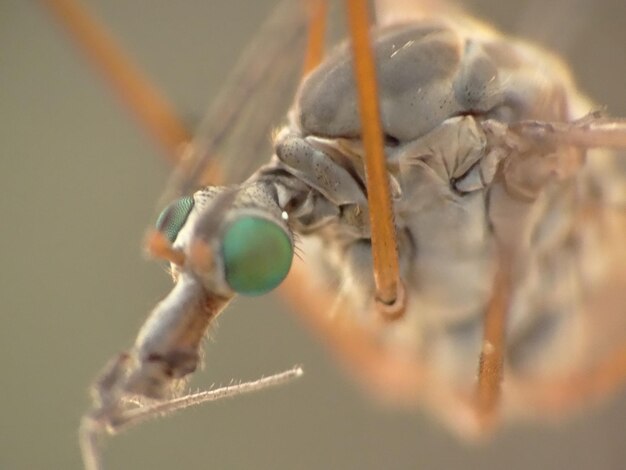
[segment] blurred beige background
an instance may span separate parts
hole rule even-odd
[[[129,346],[149,310],[171,287],[162,266],[144,261],[139,247],[169,169],[161,154],[110,93],[51,17],[34,1],[0,0],[0,257],[0,309],[0,469],[80,469],[76,430],[80,415],[88,406],[87,386],[110,356]],[[108,442],[105,458],[110,469],[245,469],[249,468],[438,469],[626,469],[626,395],[554,426],[523,425],[504,430],[491,442],[479,447],[462,444],[424,414],[390,410],[377,405],[335,367],[333,359],[287,310],[271,297],[258,300],[239,299],[223,318],[207,350],[207,366],[193,384],[200,386],[237,379],[250,379],[300,363],[307,370],[304,379],[283,388],[213,404],[144,425]],[[256,0],[201,0],[178,2],[163,0],[89,0],[91,8],[186,117],[199,117],[253,32],[275,2]],[[549,14],[538,15],[523,2],[475,0],[474,10],[507,30],[522,29],[565,49],[583,87],[612,113],[626,115],[626,52],[626,3],[615,0],[566,2]]]

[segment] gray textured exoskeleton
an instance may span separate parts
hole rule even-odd
[[[276,135],[273,158],[239,186],[203,188],[164,214],[158,229],[170,232],[173,248],[184,254],[186,262],[172,266],[177,286],[155,309],[141,331],[131,352],[113,363],[98,384],[102,406],[88,417],[88,431],[129,421],[130,412],[120,404],[127,395],[165,398],[172,384],[198,367],[200,342],[211,321],[237,292],[260,293],[275,287],[287,274],[296,238],[310,269],[319,273],[320,284],[340,298],[341,314],[363,325],[390,354],[420,363],[428,373],[415,397],[427,402],[458,432],[476,433],[479,425],[467,405],[476,387],[477,363],[482,346],[484,313],[492,295],[494,274],[505,252],[513,281],[508,303],[502,413],[505,418],[544,412],[542,385],[556,379],[583,376],[611,356],[626,340],[625,292],[626,282],[626,164],[613,153],[525,137],[514,129],[520,121],[571,123],[593,110],[558,59],[524,42],[510,40],[478,22],[459,16],[428,18],[400,14],[401,22],[384,16],[372,37],[376,57],[382,119],[402,278],[407,290],[407,310],[401,319],[372,328],[374,281],[371,262],[369,213],[365,180],[360,124],[350,49],[342,44],[302,82],[286,124]],[[241,247],[253,246],[270,254],[263,259]],[[255,244],[263,231],[271,232],[272,242]],[[248,276],[244,256],[260,271]],[[610,324],[610,334],[592,334]],[[582,128],[594,118],[577,122]]]

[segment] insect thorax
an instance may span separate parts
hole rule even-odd
[[[494,291],[494,275],[505,252],[513,278],[507,314],[506,385],[511,391],[515,386],[589,366],[626,333],[624,324],[609,345],[588,334],[597,318],[588,314],[605,294],[602,288],[616,271],[626,266],[620,224],[605,225],[615,208],[626,201],[623,179],[611,154],[597,152],[591,155],[569,147],[541,147],[528,142],[507,140],[507,125],[522,120],[569,121],[589,110],[559,60],[522,42],[512,42],[490,31],[468,35],[444,23],[424,22],[379,30],[374,37],[381,108],[402,278],[409,294],[405,317],[380,329],[380,340],[391,350],[418,357],[434,374],[469,394],[473,389],[483,334],[483,317]],[[338,297],[338,315],[350,315],[365,324],[371,324],[374,287],[371,258],[369,213],[366,184],[351,58],[347,46],[341,46],[303,82],[286,126],[276,136],[274,158],[240,187],[231,211],[253,211],[294,232],[312,276],[316,270],[321,284]],[[195,194],[197,207],[231,189],[219,188]],[[212,280],[209,287],[233,295],[223,279]],[[182,240],[198,228],[188,227],[181,231]],[[612,320],[613,311],[603,311],[604,319]],[[590,207],[604,208],[591,214]]]
[[[492,294],[498,247],[510,252],[515,282],[509,310],[507,364],[512,376],[541,376],[575,367],[588,352],[584,331],[590,319],[583,313],[592,293],[609,272],[603,264],[612,249],[578,223],[584,203],[592,202],[590,173],[598,177],[594,164],[584,164],[584,153],[572,148],[500,148],[485,123],[509,124],[521,120],[569,121],[580,114],[585,102],[573,86],[568,72],[557,59],[525,43],[509,41],[491,31],[469,36],[444,23],[424,22],[379,30],[375,37],[382,124],[386,140],[402,275],[409,292],[407,316],[380,333],[391,347],[421,355],[442,375],[469,389],[473,384],[482,336],[482,317]],[[275,184],[278,204],[290,213],[290,226],[302,234],[309,267],[317,264],[331,289],[349,304],[348,313],[370,321],[373,286],[368,212],[356,94],[349,51],[342,45],[302,83],[288,126],[277,137],[275,158],[256,178]],[[581,269],[581,265],[596,265],[595,274]]]

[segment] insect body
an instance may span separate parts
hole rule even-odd
[[[402,318],[381,323],[374,309],[368,190],[364,173],[362,136],[350,53],[346,45],[339,48],[303,81],[286,125],[276,136],[273,159],[239,186],[208,187],[181,199],[165,210],[156,227],[173,245],[162,249],[171,264],[177,287],[152,312],[130,353],[113,362],[98,384],[101,404],[88,419],[88,441],[94,428],[117,427],[135,418],[121,403],[131,395],[165,399],[175,382],[197,369],[200,341],[213,319],[236,293],[260,294],[277,286],[289,270],[296,240],[300,240],[308,264],[340,300],[337,313],[358,325],[393,360],[413,362],[423,373],[420,390],[408,389],[403,398],[426,401],[457,432],[475,434],[484,430],[480,415],[474,412],[478,357],[494,345],[484,341],[483,320],[494,301],[494,279],[505,272],[503,311],[506,318],[502,415],[506,417],[542,411],[553,401],[560,380],[572,380],[590,373],[619,350],[625,335],[620,288],[624,283],[624,208],[626,189],[619,159],[613,154],[526,137],[514,127],[527,120],[568,123],[590,111],[560,61],[522,42],[511,41],[472,21],[435,18],[382,25],[373,31],[373,46],[377,59],[381,112],[402,278],[406,287],[407,307]],[[591,333],[599,321],[611,323],[613,335],[600,339]],[[576,398],[560,397],[563,408],[587,397],[587,392]],[[410,376],[387,383],[392,388]]]

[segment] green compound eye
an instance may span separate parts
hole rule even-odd
[[[275,288],[286,277],[291,265],[293,254],[293,247],[290,238],[280,226],[266,219],[252,216],[244,216],[233,222],[227,229],[224,235],[222,246],[226,281],[233,290],[238,293],[251,296],[264,294]]]
[[[157,220],[156,225],[156,229],[165,235],[171,243],[173,243],[186,220],[194,205],[194,199],[190,196],[186,196],[174,201],[162,211]]]

